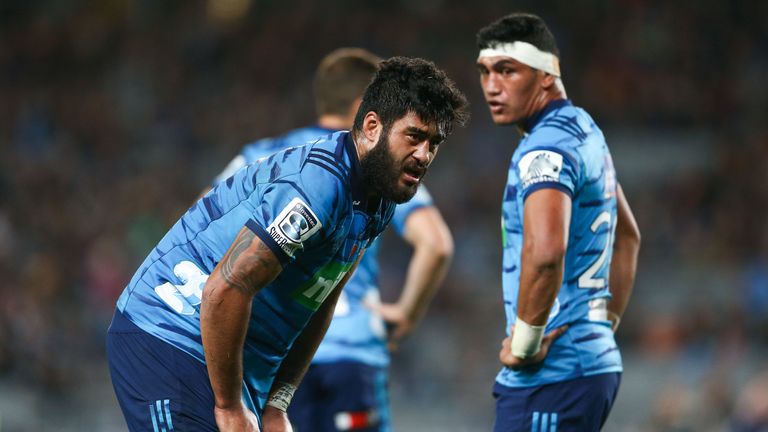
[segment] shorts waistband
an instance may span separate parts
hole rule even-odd
[[[114,313],[113,318],[108,331],[110,333],[141,333],[146,334],[146,332],[134,323],[122,312],[116,308]]]

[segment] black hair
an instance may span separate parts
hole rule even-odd
[[[513,13],[503,17],[484,27],[478,31],[476,38],[478,49],[492,48],[499,43],[503,43],[519,41],[530,43],[540,50],[554,54],[557,58],[561,57],[554,37],[550,30],[542,19],[536,15],[525,13]]]
[[[384,130],[388,131],[393,123],[410,112],[415,113],[424,123],[436,123],[439,132],[446,137],[452,132],[455,122],[463,126],[468,119],[467,102],[466,98],[455,86],[442,70],[438,69],[432,62],[418,58],[394,57],[381,63],[378,71],[365,91],[360,108],[355,118],[353,131],[361,131],[366,113],[373,111],[378,115],[383,125]]]
[[[365,89],[370,82],[378,68],[378,63],[382,60],[373,54],[361,48],[341,48],[335,50],[324,57],[317,68],[314,79],[314,90],[316,111],[318,115],[347,115],[356,99],[362,96]]]

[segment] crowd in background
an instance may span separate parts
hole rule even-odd
[[[467,128],[456,132],[444,146],[426,181],[454,234],[457,249],[453,267],[425,322],[395,359],[393,391],[427,399],[452,393],[455,403],[481,418],[491,404],[490,385],[499,366],[495,358],[503,333],[499,224],[501,190],[517,136],[513,129],[494,127],[485,109],[475,68],[475,30],[513,9],[508,2],[488,1],[473,5],[455,0],[332,2],[254,0],[61,2],[8,0],[0,3],[0,290],[0,383],[18,383],[46,397],[60,398],[78,389],[95,368],[104,368],[104,336],[118,295],[149,250],[244,143],[313,122],[311,76],[320,57],[338,46],[362,46],[384,57],[395,55],[421,56],[436,61],[471,99],[473,119]],[[768,21],[768,3],[746,1],[685,3],[642,0],[559,2],[525,0],[512,6],[539,14],[548,21],[559,41],[564,81],[569,97],[592,114],[608,137],[625,191],[644,235],[636,291],[618,335],[628,367],[615,415],[622,416],[621,401],[648,394],[658,401],[643,418],[638,430],[749,430],[750,419],[768,424],[768,201]],[[395,252],[385,259],[384,294],[398,290],[405,257]],[[631,381],[634,374],[668,371],[674,378],[643,390],[643,377]],[[406,251],[392,237],[383,250]],[[481,391],[469,401],[462,399],[477,382]],[[0,430],[5,415],[0,402]]]

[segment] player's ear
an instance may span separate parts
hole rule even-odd
[[[371,142],[373,147],[379,140],[383,127],[381,120],[377,113],[373,111],[369,111],[365,116],[363,120],[362,131],[367,141]]]
[[[544,76],[541,82],[542,88],[549,90],[555,83],[557,77],[548,73],[543,72]]]

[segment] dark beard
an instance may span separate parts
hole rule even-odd
[[[409,200],[415,195],[418,185],[408,186],[401,186],[400,181],[401,171],[389,150],[388,131],[384,130],[379,141],[360,161],[361,168],[363,172],[363,179],[369,195],[376,195],[392,201],[396,203],[403,203]]]

